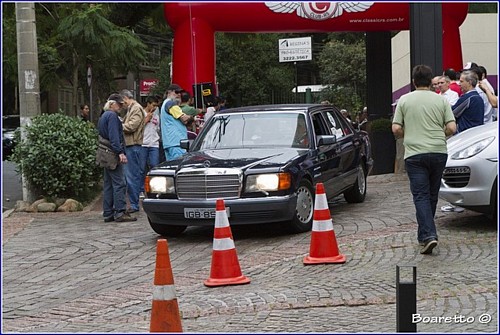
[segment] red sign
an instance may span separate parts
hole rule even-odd
[[[156,85],[159,81],[158,79],[143,79],[145,80],[140,80],[140,95],[143,96],[148,96],[150,93],[151,88]]]

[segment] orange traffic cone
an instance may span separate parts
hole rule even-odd
[[[313,224],[311,236],[310,254],[303,259],[303,263],[306,265],[312,264],[333,263],[346,263],[346,257],[339,252],[332,221],[324,188],[323,183],[318,183],[316,186],[316,193],[313,218]]]
[[[182,332],[182,328],[179,310],[175,289],[172,270],[170,262],[167,239],[159,239],[157,242],[156,269],[155,270],[153,298],[151,315],[150,332]]]
[[[247,284],[251,280],[242,274],[236,252],[234,242],[225,207],[224,202],[221,198],[216,201],[216,211],[213,246],[211,269],[210,277],[204,281],[204,284],[209,287],[232,285]]]

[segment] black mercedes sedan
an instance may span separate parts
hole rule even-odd
[[[353,127],[334,106],[315,104],[268,105],[226,109],[213,116],[204,126],[196,140],[184,140],[179,144],[188,151],[178,159],[165,162],[150,170],[145,181],[145,196],[143,206],[152,229],[160,235],[173,236],[181,233],[189,226],[214,226],[216,199],[224,199],[230,225],[284,222],[292,232],[305,232],[312,228],[316,183],[323,183],[327,197],[331,198],[343,193],[347,203],[364,202],[367,186],[366,181],[373,164],[368,134]]]

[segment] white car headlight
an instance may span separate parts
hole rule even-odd
[[[247,177],[245,191],[248,192],[269,191],[273,191],[284,190],[290,188],[291,184],[291,178],[290,174],[286,173],[274,173],[276,174],[271,174],[251,175]]]
[[[477,142],[471,145],[466,148],[461,150],[454,153],[450,158],[455,160],[466,159],[476,155],[482,151],[487,147],[494,141],[495,138],[496,137],[492,136]]]
[[[149,176],[147,180],[146,181],[146,186],[149,186],[149,190],[146,190],[146,192],[151,193],[174,194],[175,192],[175,188],[174,181],[173,177],[155,176]]]

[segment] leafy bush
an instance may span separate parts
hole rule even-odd
[[[32,124],[23,127],[24,139],[20,140],[20,134],[16,133],[17,143],[11,159],[18,165],[18,169],[26,178],[32,187],[43,196],[56,197],[78,197],[84,196],[95,187],[100,179],[101,169],[95,165],[95,154],[97,146],[97,131],[92,123],[82,121],[78,118],[66,116],[61,114],[45,114],[32,118]]]
[[[371,132],[387,132],[392,133],[392,121],[386,118],[378,118],[380,119],[373,120],[371,123]]]

